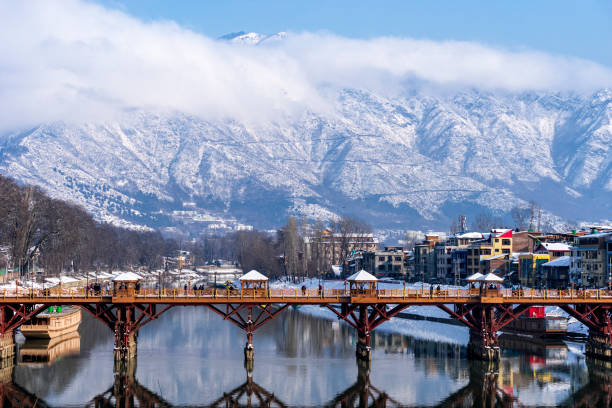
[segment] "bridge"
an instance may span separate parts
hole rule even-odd
[[[246,333],[245,359],[252,362],[254,355],[253,335],[257,330],[292,305],[318,305],[328,309],[356,330],[358,339],[356,350],[357,358],[368,363],[371,359],[370,337],[373,330],[409,307],[435,306],[470,329],[468,352],[471,357],[486,360],[499,360],[500,354],[497,332],[527,311],[530,306],[556,305],[590,329],[586,350],[588,355],[602,359],[612,359],[612,291],[602,289],[584,290],[513,290],[500,288],[425,290],[403,288],[397,289],[378,289],[375,285],[370,288],[319,289],[259,289],[249,288],[221,290],[136,289],[132,286],[122,289],[101,290],[96,292],[83,289],[6,290],[0,292],[0,360],[14,355],[14,330],[51,306],[68,305],[82,308],[111,329],[115,336],[115,358],[119,363],[135,357],[138,330],[151,321],[157,319],[167,310],[176,306],[199,306],[209,308],[221,317],[242,329]]]

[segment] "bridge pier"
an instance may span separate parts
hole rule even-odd
[[[500,361],[500,350],[497,338],[497,334],[481,330],[476,330],[470,329],[469,333],[468,356],[475,359],[487,361]]]
[[[136,358],[137,352],[137,331],[135,328],[135,308],[132,306],[119,306],[116,311],[115,332],[115,340],[114,355],[115,361],[128,361]]]
[[[606,304],[578,304],[574,305],[562,305],[561,308],[589,328],[589,336],[585,348],[586,355],[593,358],[608,361],[612,361],[612,305]]]
[[[367,305],[359,305],[359,323],[357,329],[357,334],[358,339],[356,347],[356,356],[358,361],[360,360],[369,364],[371,361],[372,356],[371,341],[370,322],[368,316],[367,309]]]
[[[252,368],[254,357],[253,335],[255,329],[253,321],[253,306],[249,305],[247,308],[247,315],[246,322],[244,328],[246,335],[246,339],[247,339],[244,350],[245,363],[245,367],[247,367],[247,372],[249,364]]]

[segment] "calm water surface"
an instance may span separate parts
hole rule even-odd
[[[376,332],[374,336],[374,357],[369,370],[357,367],[355,356],[355,334],[347,325],[293,310],[286,311],[255,333],[255,360],[253,372],[247,373],[243,360],[244,333],[205,308],[175,307],[142,329],[139,336],[137,362],[121,374],[115,374],[113,367],[113,339],[111,331],[85,313],[80,329],[80,340],[68,339],[62,353],[53,356],[53,363],[35,365],[21,362],[4,368],[3,395],[16,401],[38,401],[36,406],[144,406],[150,403],[159,406],[371,406],[472,406],[567,405],[597,406],[611,398],[612,371],[584,359],[582,355],[572,352],[581,345],[567,345],[562,342],[544,343],[509,337],[502,338],[505,349],[502,361],[496,366],[466,359],[466,346],[424,340],[394,333]],[[449,330],[447,325],[427,323],[435,331]],[[30,343],[18,338],[22,352],[27,353]]]

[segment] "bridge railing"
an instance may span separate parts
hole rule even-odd
[[[592,300],[612,298],[612,291],[607,289],[588,289],[584,290],[572,289],[493,289],[488,288],[478,289],[442,289],[430,288],[416,289],[412,288],[396,289],[380,289],[372,291],[360,291],[345,289],[287,288],[253,289],[216,289],[210,288],[201,290],[164,288],[160,289],[144,288],[137,291],[118,290],[114,291],[104,289],[97,291],[80,288],[60,288],[56,287],[49,289],[4,289],[0,291],[0,298],[5,298],[64,300],[79,298],[126,297],[145,298],[188,299],[211,298],[227,298],[241,300],[269,298],[280,299],[338,299],[342,297],[360,298],[395,299],[442,299],[465,298],[494,297],[519,300],[528,299],[540,300],[545,299],[586,299]]]

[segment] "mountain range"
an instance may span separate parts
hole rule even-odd
[[[79,203],[99,219],[125,225],[157,227],[189,222],[210,222],[230,219],[260,228],[273,228],[282,225],[289,214],[325,220],[344,214],[356,216],[381,229],[421,228],[447,229],[458,214],[467,214],[468,220],[484,210],[509,221],[509,211],[515,206],[524,207],[533,200],[543,207],[546,219],[559,226],[565,221],[602,220],[612,218],[612,90],[603,89],[588,95],[575,93],[486,91],[471,89],[442,93],[417,90],[391,97],[371,91],[344,88],[330,94],[328,113],[305,112],[254,125],[234,119],[206,120],[179,112],[128,111],[121,119],[94,123],[46,123],[0,135],[0,172],[23,182],[39,185],[52,195]],[[237,32],[222,39],[250,44],[283,38],[282,34],[265,37]]]

